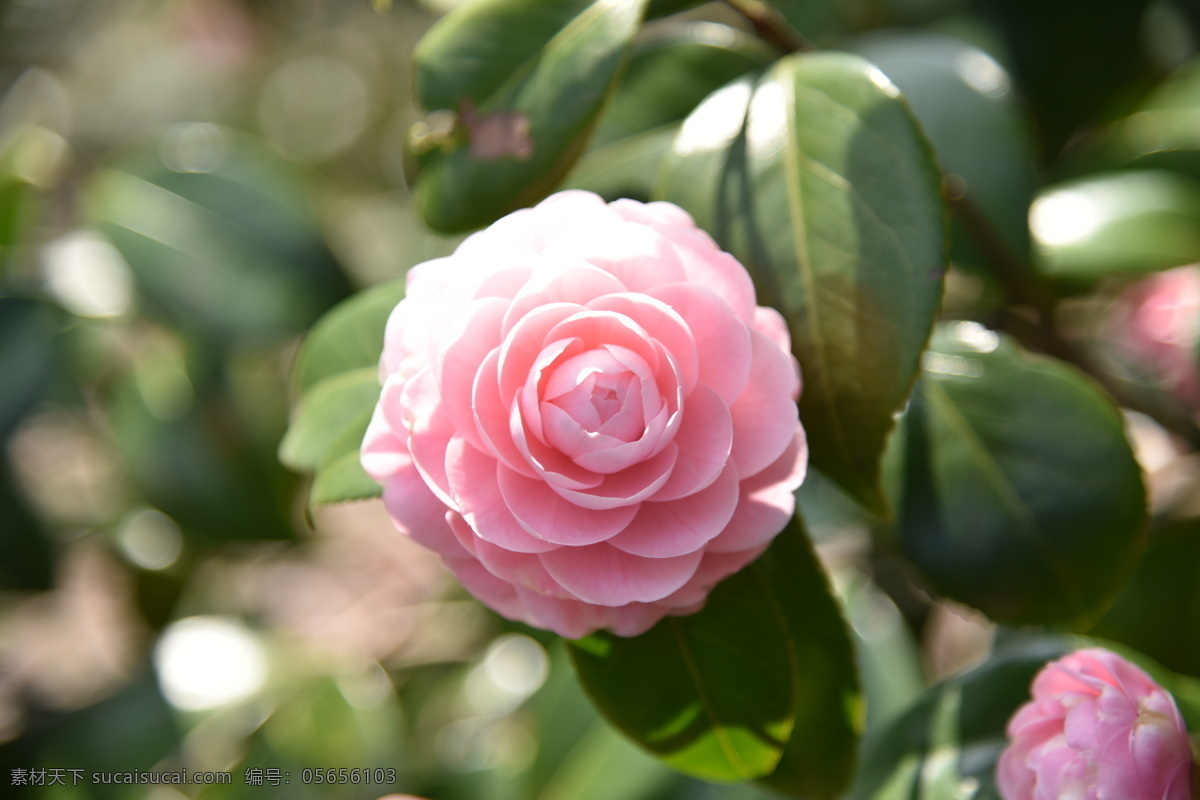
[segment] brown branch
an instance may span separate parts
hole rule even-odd
[[[753,28],[758,36],[785,53],[807,52],[818,49],[789,25],[785,18],[774,8],[759,0],[723,0],[726,4],[743,16]]]
[[[943,193],[951,209],[978,245],[993,268],[993,273],[1012,302],[1029,307],[1034,313],[1034,321],[1030,322],[1011,312],[1006,313],[1004,327],[1026,345],[1078,367],[1104,388],[1118,404],[1151,417],[1164,428],[1183,439],[1194,449],[1200,450],[1200,427],[1185,410],[1146,391],[1132,382],[1121,379],[1095,363],[1074,343],[1062,336],[1055,322],[1056,297],[1040,276],[1010,248],[983,213],[967,196],[960,182],[953,181],[952,176],[943,181]]]

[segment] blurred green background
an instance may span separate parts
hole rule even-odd
[[[595,716],[552,637],[498,620],[449,582],[434,558],[396,534],[377,501],[306,512],[304,483],[276,460],[292,397],[289,369],[301,336],[328,307],[454,247],[456,239],[430,233],[411,210],[403,142],[423,113],[412,102],[410,51],[452,0],[0,0],[0,616],[0,796],[62,798],[373,798],[398,790],[442,800],[474,798],[750,800],[768,795],[752,787],[716,787],[676,776],[622,740]],[[817,0],[778,6],[817,44],[854,49],[875,60],[909,96],[947,170],[968,178],[978,203],[1014,252],[1033,258],[1067,295],[1066,328],[1123,382],[1187,418],[1200,404],[1177,373],[1143,374],[1144,354],[1124,351],[1119,327],[1133,274],[1200,262],[1200,74],[1193,67],[1200,8],[1191,1],[1101,0],[1093,3],[943,0]],[[896,713],[930,680],[954,672],[986,652],[993,629],[976,614],[934,600],[909,577],[870,521],[816,474],[801,493],[805,515],[834,574],[859,643],[872,726]],[[1175,570],[1170,587],[1194,580],[1197,543],[1194,446],[1143,415],[1132,421],[1161,524],[1150,558]],[[1035,212],[1033,244],[1025,217],[1039,186],[1111,167],[1160,205],[1119,190],[1110,215],[1129,224],[1114,268],[1111,242],[1062,232],[1064,216]],[[1198,671],[1200,646],[1148,630],[1139,621],[1182,599],[1161,581],[1135,582],[1099,631],[1131,642],[1179,671]],[[946,314],[972,318],[1000,315],[997,286],[977,268],[981,255],[956,229]],[[598,151],[620,139],[621,120],[611,117],[571,182],[635,196],[640,184]],[[92,772],[178,770],[230,772],[229,786],[97,786]],[[311,769],[384,768],[385,783],[319,784]],[[1045,202],[1113,197],[1112,186],[1096,181],[1043,192]],[[687,19],[749,27],[724,4],[689,9]],[[1194,323],[1184,365],[1194,372]]]

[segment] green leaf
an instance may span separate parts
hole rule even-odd
[[[1004,730],[1010,715],[1029,698],[1030,682],[1046,662],[1087,644],[1081,640],[1057,638],[1023,641],[998,653],[978,668],[928,689],[905,714],[864,742],[862,763],[847,800],[939,800],[968,796],[977,800],[998,800],[993,778],[996,761],[1006,742]]]
[[[846,629],[805,535],[797,524],[786,529],[760,561],[718,585],[702,611],[687,617],[669,617],[642,636],[627,639],[600,633],[571,644],[571,656],[584,687],[610,721],[673,768],[707,780],[736,781],[762,778],[779,791],[832,798],[849,777],[855,742],[858,708],[857,684]]]
[[[666,23],[634,42],[622,81],[604,112],[594,136],[594,143],[598,146],[682,120],[712,91],[752,70],[766,68],[778,55],[758,40],[732,27],[712,22],[695,23]]]
[[[318,321],[303,343],[295,363],[294,378],[301,395],[278,453],[281,461],[292,469],[315,473],[309,497],[311,506],[379,497],[381,489],[364,471],[359,462],[359,450],[380,392],[378,365],[388,316],[403,297],[405,281],[401,279],[370,288],[338,305]]]
[[[1035,188],[1033,141],[1024,112],[1013,95],[1011,79],[1003,67],[984,51],[954,37],[938,33],[894,30],[857,37],[846,45],[875,64],[901,89],[934,147],[942,169],[955,177],[955,191],[965,195],[992,225],[1010,249],[1021,258],[1028,259],[1029,241],[1027,213]],[[953,222],[951,260],[957,264],[985,265],[988,261],[956,216]]]
[[[583,2],[579,0],[482,0],[453,11],[424,38],[416,53],[419,93],[427,108],[454,108],[460,113],[453,134],[441,142],[427,137],[413,145],[422,166],[415,190],[415,202],[426,222],[436,230],[457,231],[480,227],[503,214],[532,204],[550,192],[578,157],[612,87],[643,14],[645,0]]]
[[[319,320],[306,337],[295,362],[294,375],[296,385],[301,392],[306,392],[325,379],[346,371],[377,366],[383,346],[385,326],[390,313],[404,297],[405,279],[399,279],[366,290],[340,304]]]
[[[362,442],[379,394],[379,388],[376,384],[372,398],[355,411],[346,410],[354,417],[343,428],[340,436],[331,443],[322,461],[316,468],[310,492],[309,505],[313,507],[335,503],[370,499],[381,495],[381,488],[365,471],[361,465],[360,452]]]
[[[795,518],[771,546],[766,555],[750,568],[761,571],[775,595],[775,601],[784,618],[789,648],[794,655],[796,686],[795,725],[777,769],[762,782],[785,795],[823,800],[840,797],[854,770],[858,738],[865,716],[850,634],[823,571],[799,518]]]
[[[649,200],[663,162],[670,150],[679,128],[675,123],[627,137],[585,153],[563,181],[562,188],[574,188],[592,191],[611,201],[620,198],[631,198],[645,201]]]
[[[57,315],[50,305],[29,298],[13,297],[0,297],[0,374],[5,376],[6,389],[0,393],[0,444],[11,434],[24,414],[38,401],[53,377],[59,322]]]
[[[1009,338],[967,321],[939,327],[924,361],[924,369],[898,431],[894,457],[899,471],[896,490],[897,532],[902,551],[942,593],[980,609],[994,619],[1014,623],[1085,622],[1096,618],[1127,578],[1140,554],[1146,512],[1143,482],[1115,405],[1072,366],[1025,352]]]
[[[919,649],[912,633],[894,602],[868,578],[853,568],[836,574],[836,583],[846,617],[851,627],[859,671],[866,699],[866,729],[868,733],[906,709],[924,688]]]
[[[365,367],[336,375],[322,381],[303,397],[293,416],[291,423],[279,449],[280,461],[294,469],[314,469],[343,454],[333,450],[334,445],[348,438],[361,441],[380,391],[377,368]]]
[[[169,151],[173,141],[169,135],[124,160],[118,168],[99,171],[86,187],[89,220],[114,244],[131,268],[147,313],[175,326],[194,331],[207,342],[244,345],[247,341],[276,342],[306,329],[326,308],[349,291],[346,280],[318,232],[319,228],[302,201],[304,191],[288,167],[249,141],[215,129],[209,132],[211,171],[178,172],[165,168],[159,150]]]
[[[1030,224],[1035,240],[1038,269],[1043,273],[1069,287],[1086,287],[1099,278],[1118,273],[1147,273],[1200,261],[1200,182],[1165,171],[1131,171],[1094,176],[1050,186],[1037,197],[1030,211]]]
[[[791,56],[780,61],[760,79],[740,79],[713,94],[687,118],[664,168],[657,197],[679,204],[752,272],[762,303],[777,307],[787,318],[806,384],[800,402],[814,465],[867,507],[879,512],[887,508],[879,483],[879,461],[894,418],[907,397],[941,297],[941,278],[946,262],[946,215],[939,188],[941,178],[928,146],[899,93],[876,68],[854,55],[822,53]]]
[[[1112,607],[1090,632],[1094,635],[1126,644],[1156,659],[1169,669],[1200,676],[1200,637],[1179,634],[1200,629],[1200,523],[1189,519],[1152,531],[1147,549],[1134,574],[1118,596]],[[1169,620],[1171,625],[1147,624],[1147,620]]]
[[[624,77],[599,121],[591,149],[583,155],[564,181],[564,188],[580,188],[595,191],[610,200],[625,197],[648,200],[661,165],[678,131],[678,123],[714,89],[751,70],[765,67],[777,56],[757,40],[731,27],[710,22],[665,24],[634,43]]]

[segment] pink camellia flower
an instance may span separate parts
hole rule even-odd
[[[408,273],[407,294],[389,318],[380,370],[383,391],[362,447],[362,464],[383,487],[383,499],[397,527],[439,555],[469,591],[500,614],[573,638],[604,627],[626,637],[643,632],[666,615],[696,612],[715,584],[759,556],[790,518],[808,457],[796,404],[801,384],[785,323],[779,313],[758,305],[747,271],[674,205],[621,200],[608,204],[589,192],[569,191],[512,214],[465,240],[452,256],[417,265]]]
[[[1159,381],[1192,411],[1200,410],[1200,269],[1195,266],[1184,266],[1153,275],[1134,284],[1122,296],[1113,315],[1110,335],[1119,350],[1140,370]]]
[[[997,773],[998,787],[1003,800],[1055,800],[1066,797],[1081,800],[1188,800],[1191,796],[1191,754],[1185,726],[1171,696],[1140,669],[1111,652],[1096,648],[1078,651],[1045,666],[1033,682],[1033,699],[1018,710],[1006,728],[1011,742],[1000,758]]]

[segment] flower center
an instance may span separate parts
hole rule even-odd
[[[591,402],[597,414],[601,425],[608,422],[623,407],[623,398],[615,388],[601,385],[602,381],[598,379],[591,393]]]

